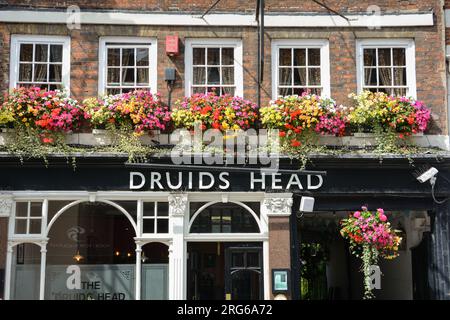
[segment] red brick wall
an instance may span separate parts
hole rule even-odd
[[[355,40],[359,38],[414,38],[416,46],[416,62],[417,96],[433,109],[435,121],[430,133],[447,134],[446,93],[446,77],[444,27],[442,2],[437,0],[411,1],[384,1],[376,2],[384,11],[408,10],[413,11],[421,11],[433,9],[435,17],[435,25],[431,27],[387,28],[372,31],[365,28],[266,28],[265,69],[263,92],[263,105],[271,99],[271,39],[291,38],[296,39],[309,38],[330,39],[331,86],[331,94],[339,103],[348,104],[348,93],[356,91],[356,51]],[[164,100],[168,97],[164,78],[164,67],[176,67],[179,76],[173,95],[173,100],[184,96],[184,55],[172,58],[166,56],[164,50],[165,35],[178,34],[182,43],[188,38],[196,37],[215,38],[238,38],[243,39],[244,97],[256,101],[256,76],[257,36],[255,28],[227,27],[179,27],[82,25],[81,30],[70,31],[63,25],[48,25],[0,24],[0,70],[0,91],[8,89],[9,67],[9,46],[10,34],[42,34],[71,35],[71,91],[76,98],[80,99],[97,95],[98,63],[98,41],[100,36],[146,36],[158,38],[158,88]],[[38,1],[44,6],[54,6],[63,7],[76,3],[83,7],[103,6],[101,8],[143,8],[149,10],[171,10],[175,8],[193,10],[197,8],[205,8],[214,1],[103,1],[99,2],[85,1]],[[282,1],[266,1],[269,10],[278,11],[322,11],[313,1]],[[368,5],[375,4],[371,1],[334,1],[326,1],[329,6],[343,12],[364,12]],[[239,11],[254,10],[254,1],[240,1],[229,0],[221,2],[217,10]],[[8,0],[10,4],[27,6],[32,1],[18,1]]]
[[[289,217],[269,217],[269,266],[270,270],[280,268],[286,269],[290,269],[291,265],[290,244],[290,232]],[[272,290],[272,279],[270,279],[270,287]]]

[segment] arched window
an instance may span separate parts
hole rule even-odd
[[[190,229],[190,233],[259,233],[260,231],[259,227],[254,215],[246,208],[238,204],[228,202],[230,203],[217,203],[209,206],[200,211],[198,214],[194,214],[193,218],[194,220]]]
[[[82,202],[70,207],[56,219],[50,228],[48,235],[46,271],[45,299],[66,300],[83,300],[87,299],[98,300],[122,300],[135,299],[135,274],[136,248],[134,238],[136,234],[133,225],[123,212],[109,203],[95,202],[96,203]],[[127,208],[127,212],[133,217],[134,215],[132,208]],[[54,205],[50,202],[49,209]]]

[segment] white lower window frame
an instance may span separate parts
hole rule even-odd
[[[63,46],[62,67],[62,84],[66,91],[70,93],[70,64],[71,54],[70,50],[71,44],[71,40],[69,36],[36,35],[31,35],[15,34],[11,36],[10,65],[10,80],[9,85],[10,89],[16,88],[18,84],[19,80],[20,51],[20,44],[55,44]]]
[[[416,74],[415,51],[415,43],[414,39],[380,39],[360,39],[356,41],[357,55],[356,54],[357,72],[357,89],[358,93],[362,92],[364,87],[364,49],[389,48],[395,47],[396,48],[405,48],[406,70],[406,75],[407,83],[406,96],[414,98],[417,98],[416,87]]]
[[[192,96],[193,74],[193,48],[197,46],[204,47],[234,47],[234,62],[235,96],[244,97],[243,80],[243,58],[242,39],[186,39],[185,44],[185,96]]]
[[[112,44],[116,47],[122,45],[126,48],[128,48],[134,44],[139,47],[145,44],[150,45],[149,50],[149,80],[150,90],[153,94],[157,93],[157,75],[158,71],[157,66],[158,66],[157,61],[158,54],[157,45],[157,39],[149,37],[126,37],[109,36],[105,37],[100,37],[99,42],[99,58],[98,81],[98,95],[101,96],[105,95],[107,90],[107,44]],[[122,86],[117,88],[123,88]]]
[[[277,100],[278,96],[279,72],[278,73],[279,65],[279,50],[284,48],[288,49],[297,48],[303,49],[304,48],[309,48],[320,49],[321,58],[320,59],[321,89],[322,87],[321,96],[324,97],[330,97],[331,93],[330,84],[330,68],[329,41],[324,39],[274,39],[272,42],[271,52],[272,56],[272,98]]]

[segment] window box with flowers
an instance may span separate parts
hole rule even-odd
[[[21,87],[22,88],[13,89],[6,95],[0,110],[0,121],[10,136],[9,143],[13,143],[13,139],[17,143],[33,145],[37,143],[50,145],[57,144],[64,144],[73,140],[72,133],[80,128],[83,117],[82,111],[77,101],[69,97],[65,91],[53,90],[47,90],[36,87],[27,88]],[[32,139],[34,143],[29,144]]]
[[[295,95],[291,96],[281,97],[271,102],[269,106],[260,109],[262,126],[267,129],[278,129],[283,146],[295,148],[305,145],[330,144],[339,144],[339,141],[334,137],[340,137],[344,135],[346,131],[346,107],[336,105],[333,99],[326,99],[314,94],[305,93],[300,96]],[[319,137],[323,137],[321,143]]]
[[[359,131],[353,135],[355,138],[370,139],[376,143],[378,149],[389,152],[394,150],[399,146],[408,144],[412,144],[412,137],[421,136],[427,128],[431,117],[431,111],[420,101],[403,96],[391,96],[381,92],[374,93],[369,91],[364,91],[358,95],[352,93],[349,97],[353,100],[354,104],[350,109],[348,116],[349,124],[353,129]],[[369,131],[370,133],[365,132],[359,133],[362,131]]]
[[[250,101],[239,97],[235,97],[227,94],[219,96],[212,92],[204,94],[202,93],[195,94],[189,97],[176,101],[172,111],[172,119],[176,128],[184,128],[188,130],[193,134],[196,127],[203,131],[211,129],[220,131],[223,135],[223,139],[222,143],[226,145],[226,140],[235,138],[237,130],[247,130],[251,128],[255,128],[258,120],[258,107]],[[206,145],[210,141],[205,141]],[[202,146],[193,146],[198,148]]]
[[[159,95],[153,95],[150,91],[142,90],[134,90],[136,91],[115,95],[111,95],[100,98],[92,98],[86,99],[83,103],[83,107],[85,118],[89,120],[93,129],[91,136],[86,136],[85,144],[95,144],[106,145],[114,143],[113,140],[121,136],[131,135],[145,144],[153,144],[152,140],[157,140],[160,132],[169,129],[171,121],[170,114],[168,107],[162,104]],[[125,135],[118,135],[121,131]]]

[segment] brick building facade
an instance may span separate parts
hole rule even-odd
[[[129,275],[116,293],[128,299],[276,298],[315,298],[300,292],[302,241],[317,241],[317,231],[297,214],[300,196],[311,195],[317,198],[317,211],[323,213],[322,225],[329,227],[340,217],[364,203],[391,211],[395,222],[409,235],[400,261],[386,266],[386,290],[379,295],[383,299],[448,299],[449,285],[445,281],[450,261],[448,244],[448,206],[434,204],[427,186],[419,185],[411,177],[409,164],[405,156],[394,156],[381,165],[377,156],[350,156],[339,159],[318,157],[309,169],[327,170],[327,178],[317,174],[321,182],[315,189],[281,193],[264,187],[256,192],[243,186],[248,177],[244,174],[233,176],[229,192],[195,190],[181,194],[167,190],[137,192],[127,185],[134,176],[146,177],[147,171],[131,172],[120,155],[81,159],[77,174],[65,169],[60,159],[57,166],[47,169],[32,164],[19,167],[5,154],[0,160],[0,173],[5,179],[0,183],[1,197],[13,209],[6,209],[0,222],[0,270],[5,268],[5,299],[84,299],[85,292],[74,293],[61,285],[64,272],[97,271],[94,260],[93,266],[78,263],[91,254],[80,245],[79,237],[85,237],[93,227],[123,228],[122,234],[134,234],[127,240],[105,240],[110,255],[103,263],[111,274]],[[21,83],[63,84],[77,100],[129,88],[124,84],[132,69],[134,87],[149,87],[167,102],[169,93],[165,78],[165,68],[176,68],[176,79],[171,102],[197,90],[218,86],[256,102],[258,97],[258,29],[255,20],[256,1],[221,1],[203,18],[199,17],[215,2],[206,0],[180,1],[161,0],[115,1],[24,1],[0,0],[0,91],[5,92]],[[265,5],[264,56],[261,104],[265,105],[281,92],[298,93],[307,88],[332,97],[340,104],[349,104],[348,94],[367,88],[414,96],[431,108],[433,120],[426,136],[435,136],[449,146],[448,69],[446,59],[450,42],[449,1],[428,0],[328,1],[322,6],[313,1],[284,1],[266,0]],[[361,290],[352,274],[357,268],[354,261],[346,257],[343,242],[333,238],[330,242],[338,254],[328,261],[332,266],[323,298],[352,299],[359,296]],[[40,237],[22,237],[9,230],[9,238],[4,235],[8,219],[11,226],[25,220],[29,231],[34,218],[42,221]],[[208,225],[211,235],[193,232],[196,217],[207,213],[211,217],[221,211],[218,225]],[[433,164],[444,174],[449,174],[448,155],[438,159],[428,155],[418,155],[417,164]],[[259,276],[235,280],[252,285],[234,288],[232,273],[243,269],[257,272]],[[172,57],[166,53],[166,36],[179,36],[180,53]],[[105,215],[114,213],[112,207],[126,214],[112,226]],[[169,230],[160,235],[142,231],[149,219],[156,234],[160,224]],[[226,225],[228,209],[241,218],[241,225]],[[21,272],[30,280],[30,292],[21,292]],[[217,83],[200,82],[217,71]],[[133,62],[124,59],[124,50],[132,50]],[[42,211],[42,217],[33,218],[33,206]],[[448,197],[450,189],[443,187],[438,196]],[[68,219],[65,211],[74,213],[78,221]],[[150,255],[156,255],[154,264],[145,264]],[[72,5],[79,20],[66,11]],[[168,248],[151,247],[158,240]],[[293,169],[293,164],[286,160],[283,169]],[[138,55],[143,49],[147,58],[138,61]],[[59,247],[72,245],[70,254]],[[242,265],[233,265],[234,258],[243,260]],[[293,70],[305,70],[305,75],[296,75]],[[105,228],[97,234],[114,234]],[[32,45],[32,54],[21,49]],[[75,29],[68,21],[81,23]],[[99,219],[92,222],[86,212]],[[78,262],[70,265],[62,257]],[[138,85],[139,72],[145,81]],[[35,71],[44,64],[47,71]],[[48,51],[38,53],[37,46]],[[44,78],[35,81],[36,73]],[[37,180],[49,176],[48,182]],[[86,246],[94,245],[88,238]]]

